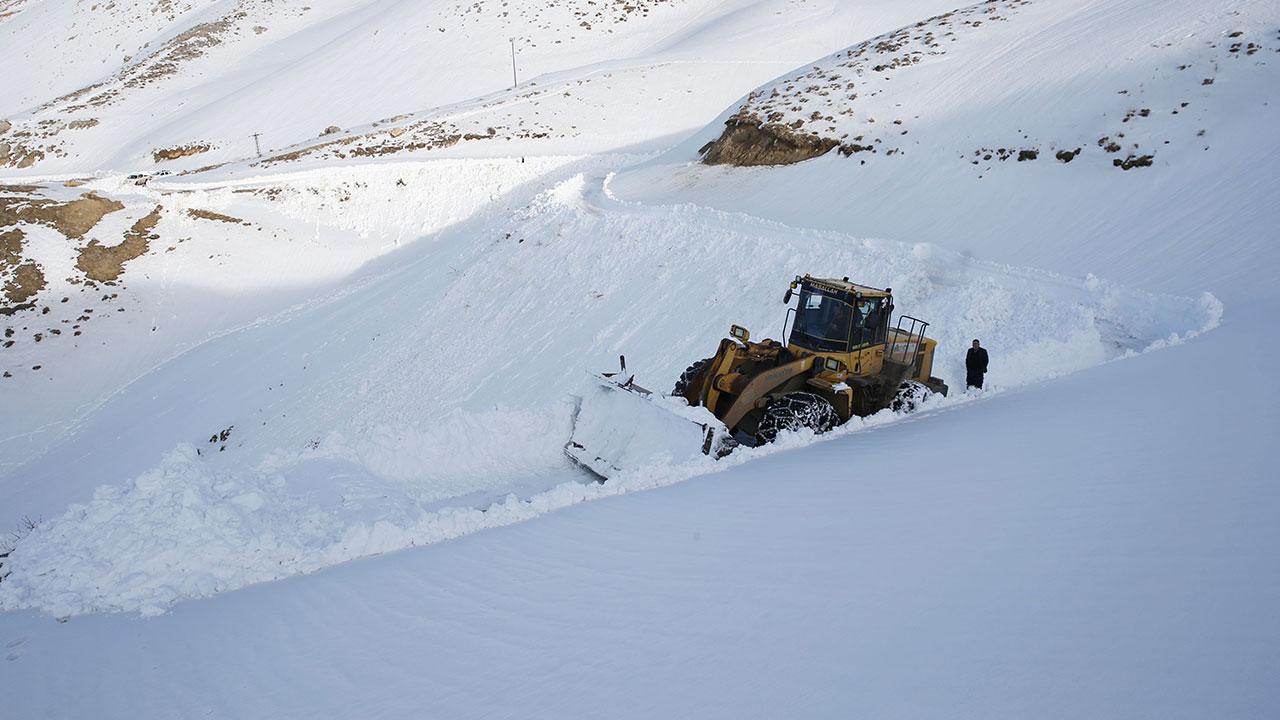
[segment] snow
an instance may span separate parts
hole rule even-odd
[[[67,198],[94,189],[126,204],[93,231],[104,241],[163,204],[152,249],[128,265],[121,284],[62,305],[76,250],[52,229],[29,225],[30,250],[46,268],[50,324],[96,310],[79,339],[31,342],[45,316],[12,316],[19,341],[0,360],[0,530],[39,520],[0,551],[0,693],[15,717],[304,717],[344,708],[378,716],[1269,717],[1278,697],[1280,498],[1266,454],[1280,427],[1273,371],[1277,214],[1276,3],[1130,0],[997,3],[1006,20],[959,27],[943,54],[885,72],[862,69],[852,116],[831,104],[835,135],[874,124],[882,149],[773,168],[703,167],[696,155],[744,105],[813,72],[830,75],[860,42],[952,9],[940,2],[640,2],[630,18],[581,31],[577,12],[616,12],[582,3],[295,3],[117,4],[110,13],[50,0],[0,9],[0,58],[57,69],[10,79],[0,110],[18,132],[89,116],[52,98],[104,78],[121,96],[93,112],[99,125],[56,133],[57,150],[30,168],[4,168],[4,182],[44,182],[41,192]],[[952,394],[906,416],[884,412],[819,437],[799,432],[716,461],[641,462],[602,484],[562,456],[589,372],[610,371],[624,352],[639,385],[664,391],[735,322],[762,339],[782,330],[781,285],[805,271],[893,288],[899,311],[928,320]],[[168,77],[130,87],[125,51],[142,58],[193,25],[243,11],[232,33]],[[963,349],[974,336],[993,352],[986,391],[960,392]],[[1096,141],[1119,131],[1156,157],[1151,167],[1120,170]],[[157,166],[150,150],[203,138],[212,150]],[[267,151],[308,150],[296,160],[259,161],[247,137],[267,125]],[[484,136],[416,150],[409,146],[441,126]],[[135,185],[127,171],[227,164]],[[983,160],[982,150],[1035,144],[1038,160]],[[83,33],[83,55],[61,59],[48,38]],[[520,36],[521,85],[507,90],[510,35]],[[240,223],[197,218],[188,210],[219,212]],[[1082,154],[1063,164],[1052,152],[1079,146]]]
[[[710,354],[731,320],[760,332],[780,328],[784,313],[775,290],[799,272],[838,277],[856,267],[863,282],[896,289],[897,305],[933,322],[931,333],[943,347],[964,347],[972,335],[1002,350],[991,362],[992,388],[1018,388],[1215,328],[1224,309],[1212,295],[1186,298],[1135,292],[1097,278],[1075,279],[968,259],[956,253],[792,228],[693,206],[650,208],[609,199],[604,177],[574,173],[507,216],[484,217],[403,249],[408,257],[385,279],[279,320],[208,341],[132,384],[97,410],[72,438],[76,453],[49,453],[16,471],[49,498],[54,480],[67,501],[101,483],[103,476],[168,479],[157,498],[149,481],[95,497],[88,511],[74,506],[28,536],[5,564],[13,573],[0,587],[0,608],[36,607],[61,615],[108,610],[145,610],[398,547],[430,542],[437,502],[452,497],[499,498],[541,476],[539,492],[580,481],[558,453],[569,435],[572,410],[566,399],[589,368],[609,367],[625,351],[641,385],[666,389],[691,360]],[[228,523],[232,496],[252,492],[275,499],[263,523]],[[113,453],[121,417],[154,450],[170,458],[153,467],[145,455]],[[677,296],[686,308],[702,308],[697,326],[682,311],[635,316],[635,308],[659,308]],[[226,482],[235,490],[188,499],[186,483]],[[943,379],[961,376],[961,356],[955,352],[934,364]],[[395,542],[347,542],[373,522]],[[442,338],[463,338],[490,358],[479,363]],[[200,570],[168,560],[169,552],[195,558]],[[149,412],[158,397],[184,414]],[[313,496],[315,487],[333,484],[329,503]],[[396,498],[372,504],[351,501],[351,495]],[[728,275],[719,263],[723,257],[742,258]],[[621,238],[621,244],[605,252],[599,238]],[[334,333],[358,317],[360,332]],[[229,426],[230,442],[206,441]],[[87,453],[99,459],[90,470],[77,461]],[[289,393],[294,385],[337,391]],[[208,549],[228,547],[235,563]],[[716,280],[690,288],[690,276]],[[216,584],[189,584],[212,573]],[[196,442],[210,455],[191,457]],[[495,403],[511,409],[495,417]],[[282,378],[275,388],[259,379]]]
[[[582,504],[519,525],[189,603],[141,623],[127,615],[87,616],[60,625],[35,612],[3,615],[4,689],[14,715],[46,710],[65,717],[302,716],[348,707],[385,716],[676,716],[721,717],[893,715],[921,718],[966,716],[1268,718],[1276,700],[1278,578],[1274,567],[1276,489],[1262,456],[1239,451],[1267,440],[1277,418],[1275,385],[1262,386],[1235,405],[1214,404],[1193,415],[1165,385],[1209,378],[1206,391],[1224,390],[1219,344],[1205,341],[1104,366],[944,412],[782,453],[660,490]],[[1223,344],[1246,343],[1255,317],[1242,317],[1213,332]],[[1257,378],[1265,366],[1246,362],[1246,377]],[[1241,427],[1237,412],[1259,421]]]
[[[1068,1],[1049,3],[982,3],[939,28],[937,20],[851,46],[745,93],[715,120],[648,166],[621,173],[612,186],[619,197],[652,203],[694,203],[799,225],[931,243],[974,255],[1081,276],[1091,273],[1144,290],[1183,294],[1209,290],[1222,299],[1275,296],[1271,277],[1280,269],[1265,225],[1276,213],[1274,167],[1280,147],[1280,108],[1266,89],[1279,84],[1274,2],[1181,3]],[[763,117],[782,111],[781,124],[802,120],[822,137],[875,147],[843,157],[838,150],[810,162],[785,167],[734,169],[694,164],[698,149],[721,134],[724,122],[745,108]],[[1124,171],[1112,165],[1119,156],[1152,153],[1153,166]],[[1000,20],[972,27],[963,19],[1008,5]],[[919,46],[926,50],[918,63],[875,71]],[[842,81],[856,84],[852,101],[826,87]],[[784,107],[771,93],[789,86],[796,105]],[[1080,148],[1082,153],[1066,164],[1054,157],[1056,151]],[[925,49],[920,38],[932,30],[942,49]],[[906,46],[884,54],[873,49],[882,41]],[[1023,148],[1039,151],[1035,161],[1016,160]],[[809,121],[814,107],[834,120]],[[1108,153],[1103,137],[1124,147]],[[1266,48],[1248,55],[1246,42]],[[998,149],[1013,152],[1001,161]]]

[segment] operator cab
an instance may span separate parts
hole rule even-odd
[[[885,342],[893,306],[889,288],[882,290],[852,283],[846,278],[839,280],[813,278],[808,275],[794,279],[783,301],[789,302],[794,291],[798,291],[799,299],[788,345],[819,353],[846,353],[864,347]]]

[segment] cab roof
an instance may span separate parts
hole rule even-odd
[[[834,278],[816,278],[807,274],[802,278],[797,278],[798,282],[811,284],[829,290],[854,294],[860,294],[865,297],[886,297],[891,295],[891,288],[881,289],[850,282],[847,277],[838,279]]]

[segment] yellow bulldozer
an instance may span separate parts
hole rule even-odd
[[[577,399],[574,433],[565,449],[569,457],[601,476],[610,478],[627,469],[657,462],[680,463],[702,456],[721,457],[739,444],[757,445],[773,441],[781,431],[807,429],[820,434],[856,416],[866,416],[884,409],[911,411],[930,393],[947,394],[947,384],[931,374],[936,341],[924,335],[929,323],[903,314],[894,324],[892,289],[879,289],[839,279],[806,276],[794,278],[783,297],[788,308],[783,334],[787,344],[769,339],[753,343],[748,329],[734,325],[713,356],[691,364],[680,377],[669,397],[640,388],[626,372],[625,357],[620,372],[597,375],[590,392]]]

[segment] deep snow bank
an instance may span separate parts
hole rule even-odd
[[[624,351],[643,385],[665,389],[691,360],[707,355],[731,321],[746,325],[759,337],[778,334],[785,314],[778,291],[795,273],[848,275],[875,286],[892,286],[901,310],[929,320],[941,349],[936,371],[957,387],[967,340],[980,336],[993,351],[990,384],[997,392],[1188,338],[1218,324],[1223,308],[1210,294],[1186,299],[1134,291],[1095,277],[1081,279],[973,260],[953,251],[795,228],[691,205],[654,207],[618,202],[595,179],[579,174],[544,192],[513,215],[499,213],[446,234],[411,264],[337,300],[299,313],[276,327],[245,330],[203,345],[174,367],[160,367],[148,382],[164,383],[167,371],[184,380],[170,387],[168,402],[184,406],[183,393],[218,394],[224,405],[218,422],[235,426],[225,454],[198,436],[179,444],[153,469],[99,490],[91,501],[43,524],[17,546],[5,567],[12,573],[0,586],[0,608],[33,607],[61,615],[106,610],[159,611],[174,602],[312,570],[345,560],[515,521],[591,497],[669,482],[719,466],[648,468],[604,486],[583,488],[561,457],[570,410],[564,395],[580,386],[583,370],[609,368]],[[240,394],[239,362],[266,378],[302,357],[305,368],[262,399]],[[132,415],[140,431],[172,438],[171,422]],[[448,497],[473,499],[459,509],[440,509]],[[510,496],[483,512],[475,509],[514,490],[528,500]],[[359,331],[334,334],[333,327],[350,327],[355,317]],[[197,415],[207,409],[193,400],[187,412]]]

